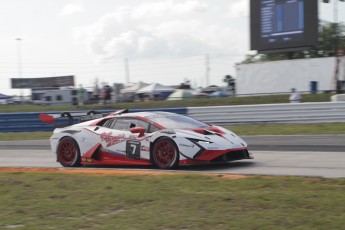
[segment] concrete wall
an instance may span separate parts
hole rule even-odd
[[[318,90],[322,91],[327,90],[334,90],[335,85],[334,81],[335,61],[335,57],[329,57],[327,58],[315,58],[307,59],[289,60],[268,62],[248,64],[242,64],[237,66],[237,75],[236,79],[237,83],[237,94],[250,94],[271,93],[290,92],[291,88],[295,88],[299,91],[310,91],[310,81],[318,81]],[[341,57],[339,80],[345,80],[345,57]]]

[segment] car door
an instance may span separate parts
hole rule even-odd
[[[127,126],[129,127],[129,122],[127,119],[123,118],[113,118],[108,120],[101,126],[96,128],[94,131],[98,134],[99,138],[99,143],[101,143],[102,147],[105,151],[123,155],[125,154],[125,141],[130,138],[135,136],[130,134],[129,129]],[[115,128],[115,123],[117,124]]]
[[[143,159],[150,159],[150,141],[149,137],[150,135],[149,131],[150,123],[147,122],[138,118],[130,118],[127,120],[130,124],[126,124],[126,127],[130,127],[128,129],[130,137],[133,137],[126,140],[126,155],[128,158]],[[144,128],[145,132],[143,136],[142,136],[138,133],[133,133],[129,130],[132,128],[139,128],[137,127]],[[115,127],[119,128],[119,125],[115,123]]]
[[[100,136],[100,141],[102,148],[108,152],[124,155],[129,158],[137,159],[142,158],[141,150],[148,149],[144,146],[149,146],[149,142],[145,140],[146,134],[140,138],[138,133],[132,133],[129,128],[136,127],[142,127],[146,129],[150,126],[148,123],[135,118],[127,117],[122,117],[116,118],[106,121],[104,125],[95,131]]]

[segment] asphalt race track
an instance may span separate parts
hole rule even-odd
[[[251,152],[254,153],[255,159],[238,161],[223,164],[181,167],[178,171],[236,174],[281,175],[287,175],[317,177],[338,178],[345,178],[345,135],[320,135],[316,136],[250,136],[244,138],[249,144]],[[55,161],[55,157],[51,153],[48,140],[40,140],[38,141],[26,141],[0,142],[0,167],[29,167],[60,168],[61,166]],[[149,167],[134,167],[106,167],[110,170],[114,169],[133,170],[156,170]]]

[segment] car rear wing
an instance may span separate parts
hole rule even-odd
[[[108,113],[104,113],[92,110],[93,111],[83,112],[64,112],[60,114],[47,114],[43,113],[39,115],[40,120],[45,123],[50,124],[55,123],[57,118],[67,118],[68,122],[64,124],[57,124],[53,125],[57,128],[60,128],[69,126],[74,124],[75,118],[79,119],[79,122],[84,122],[97,119],[111,115],[114,115],[126,113],[129,111],[126,109],[122,110],[121,110],[114,112]]]

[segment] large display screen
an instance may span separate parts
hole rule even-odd
[[[61,87],[74,86],[74,78],[73,74],[68,76],[49,77],[37,78],[11,78],[11,84],[13,89],[17,88],[18,89],[20,88],[25,89],[42,88],[57,87]]]
[[[318,0],[250,0],[251,34],[251,49],[265,52],[281,52],[281,49],[291,49],[305,47],[309,47],[317,44],[318,40]]]

